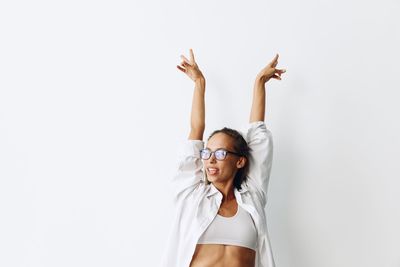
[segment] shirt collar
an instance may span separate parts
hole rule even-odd
[[[244,184],[246,183],[242,183],[241,187],[243,188],[240,190],[239,190],[235,187],[234,186],[234,191],[235,195],[240,194],[242,194],[249,190],[248,189],[246,185]],[[212,184],[214,183],[210,183],[210,189],[208,193],[207,192],[207,197],[208,197],[215,194],[219,192],[219,190]]]

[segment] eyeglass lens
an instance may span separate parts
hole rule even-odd
[[[214,154],[216,158],[216,159],[220,160],[224,159],[226,155],[226,151],[220,149],[215,151],[214,150]],[[205,149],[201,151],[201,157],[204,159],[209,159],[211,156],[212,152],[210,150],[206,149]]]

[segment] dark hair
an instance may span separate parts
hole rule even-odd
[[[251,150],[246,141],[241,134],[237,131],[233,129],[227,127],[221,128],[223,129],[213,131],[208,138],[207,141],[214,135],[218,133],[223,133],[231,137],[233,141],[233,146],[234,152],[241,154],[242,156],[246,158],[246,162],[244,167],[240,168],[236,173],[234,179],[234,186],[239,190],[243,189],[241,187],[242,183],[246,182],[247,180],[247,175],[249,167],[249,156],[250,150]],[[207,177],[206,176],[206,182],[207,184],[212,183],[208,181]]]

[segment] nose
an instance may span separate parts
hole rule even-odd
[[[210,162],[216,162],[215,153],[216,152],[211,152],[210,159],[209,157]]]

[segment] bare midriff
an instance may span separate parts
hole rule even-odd
[[[231,245],[217,244],[197,244],[196,248],[191,261],[190,267],[255,267],[255,251],[249,248]]]
[[[256,253],[255,250],[245,247],[232,245],[220,244],[197,244],[189,267],[255,267],[255,257]],[[224,217],[231,217],[235,215],[238,211],[239,206],[234,198],[232,201],[226,202],[221,205],[218,214]]]

